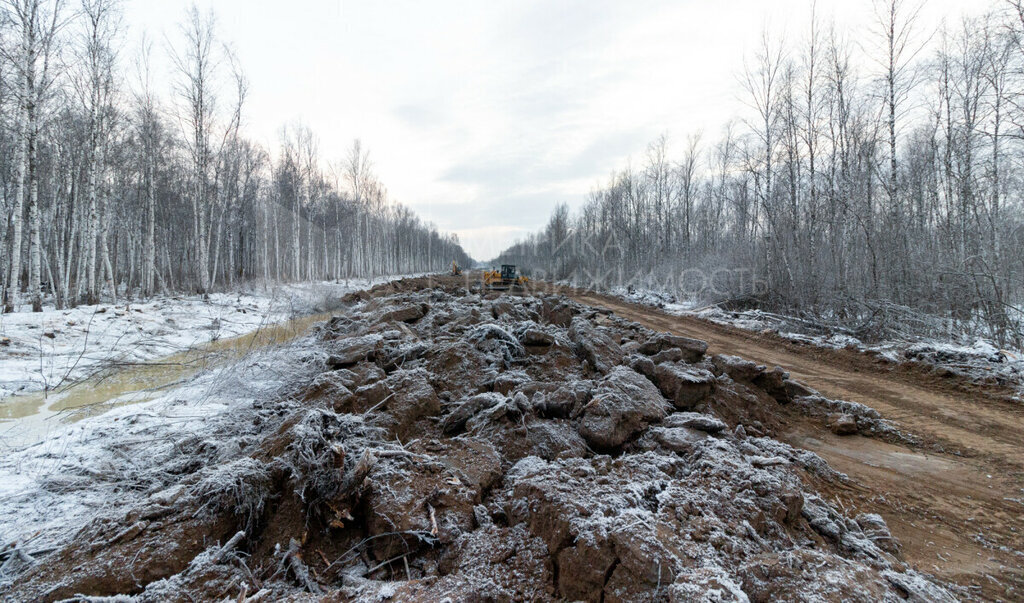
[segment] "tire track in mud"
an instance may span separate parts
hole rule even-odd
[[[1017,598],[1024,594],[1024,408],[979,386],[976,391],[946,384],[942,379],[907,373],[876,365],[858,352],[794,346],[760,335],[690,317],[681,317],[597,293],[560,287],[552,290],[587,305],[601,307],[652,329],[707,340],[710,352],[736,355],[767,365],[780,365],[794,377],[831,398],[851,400],[870,406],[904,430],[923,439],[919,450],[859,436],[838,437],[819,423],[795,417],[790,432],[779,436],[793,444],[816,452],[862,487],[842,488],[820,484],[845,505],[882,514],[904,546],[904,557],[918,569],[967,586],[971,593],[986,599]]]

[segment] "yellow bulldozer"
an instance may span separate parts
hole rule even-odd
[[[449,276],[458,276],[462,274],[462,271],[460,267],[457,262],[453,260],[452,262],[452,266]]]
[[[530,279],[520,274],[516,266],[517,265],[503,264],[500,270],[485,270],[483,274],[483,283],[486,289],[493,290],[523,290]]]

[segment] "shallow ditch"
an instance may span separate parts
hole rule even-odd
[[[187,381],[204,371],[234,363],[251,352],[291,341],[307,332],[312,325],[330,318],[331,313],[318,313],[264,326],[245,334],[211,341],[154,361],[139,363],[111,363],[89,377],[52,390],[13,395],[0,401],[0,437],[8,446],[25,446],[39,441],[66,424],[102,414],[113,408],[146,402]]]

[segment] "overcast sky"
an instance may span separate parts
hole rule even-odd
[[[375,170],[392,195],[443,230],[457,232],[472,257],[490,259],[515,239],[543,226],[555,204],[564,201],[575,207],[615,169],[642,158],[646,144],[664,132],[679,149],[689,134],[702,130],[706,141],[715,141],[726,121],[743,110],[736,77],[765,27],[796,42],[806,34],[811,0],[539,1],[253,0],[208,0],[198,3],[202,11],[214,8],[219,36],[232,45],[251,84],[245,126],[247,134],[270,148],[277,147],[281,125],[302,122],[316,131],[325,160],[339,160],[357,136],[370,148]],[[175,39],[190,0],[126,0],[127,50],[132,51],[143,30],[153,40]],[[870,0],[818,0],[818,14],[848,31],[863,33],[874,18]],[[932,28],[944,17],[957,22],[963,10],[979,10],[987,0],[930,0],[921,23]]]

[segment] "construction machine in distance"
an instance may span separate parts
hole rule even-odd
[[[450,276],[459,276],[463,273],[457,262],[453,260],[451,269]]]
[[[500,270],[485,270],[483,274],[483,283],[485,288],[491,290],[523,290],[529,279],[519,273],[516,265],[502,264]]]

